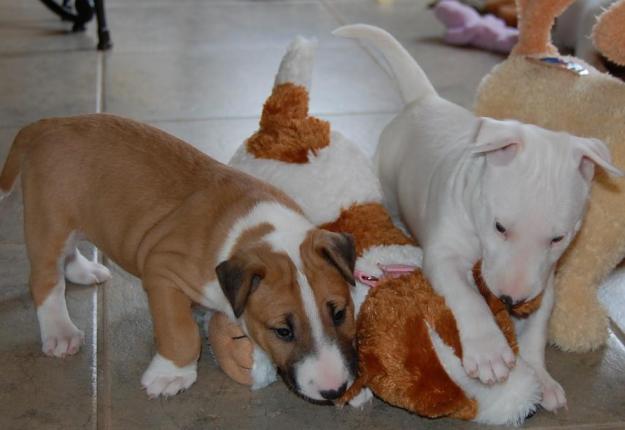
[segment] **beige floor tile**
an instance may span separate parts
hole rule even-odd
[[[63,359],[46,357],[41,351],[39,329],[34,308],[27,284],[29,268],[23,245],[0,245],[0,364],[0,429],[86,429],[95,428],[94,404],[95,400],[94,374],[95,356],[93,321],[95,287],[68,285],[67,298],[69,312],[75,324],[85,332],[86,341],[81,352],[75,356]]]
[[[96,79],[98,60],[96,51],[85,52],[45,53],[34,55],[0,56],[0,127],[22,125],[44,117],[70,115],[93,112],[96,108]]]
[[[269,95],[284,49],[238,49],[233,51],[137,53],[133,54],[113,53],[106,59],[105,105],[107,111],[146,120],[197,119],[239,117],[257,117],[265,100]],[[400,105],[400,100],[397,94],[389,90],[392,84],[387,77],[364,51],[353,45],[349,48],[318,49],[313,77],[314,86],[311,99],[311,112],[317,114],[384,112],[396,112]],[[354,78],[354,70],[361,70],[367,72]]]
[[[339,25],[339,21],[319,2],[311,1],[289,2],[245,2],[241,1],[205,2],[150,2],[147,8],[145,3],[128,2],[113,3],[109,8],[110,29],[115,38],[115,52],[161,51],[182,49],[187,50],[250,48],[261,49],[268,47],[283,48],[298,34],[310,37],[315,37],[326,47],[346,44],[342,40],[332,37],[331,31]]]

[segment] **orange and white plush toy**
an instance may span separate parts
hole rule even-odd
[[[265,104],[258,131],[242,145],[232,158],[231,165],[279,187],[300,204],[307,216],[316,224],[330,230],[350,233],[354,238],[357,254],[355,277],[357,281],[352,296],[357,314],[357,343],[359,354],[359,376],[339,402],[358,406],[370,399],[373,393],[389,403],[427,417],[451,417],[491,424],[518,424],[534,411],[540,400],[540,388],[535,373],[520,357],[508,380],[501,384],[485,385],[465,375],[461,362],[462,353],[455,320],[441,297],[435,294],[420,270],[422,254],[411,238],[394,225],[390,215],[382,204],[381,186],[368,158],[356,145],[337,132],[332,132],[328,123],[308,115],[308,93],[313,61],[314,44],[299,37],[291,46],[282,61],[272,94]],[[251,382],[258,387],[255,359],[248,351],[236,332],[223,341],[213,339],[213,348],[223,369],[233,377],[232,368],[238,374],[248,369]],[[495,297],[488,298],[493,314],[515,349],[516,345],[511,315],[522,318],[538,307],[540,298],[522,309],[508,309]],[[213,321],[209,325],[209,331],[219,335],[225,331],[212,329]],[[475,272],[476,288],[480,287],[480,276]],[[224,323],[223,317],[218,316],[217,324]]]
[[[561,55],[551,43],[550,32],[555,20],[574,0],[518,0],[518,6],[520,11],[519,42],[508,59],[493,69],[481,83],[475,107],[476,114],[501,119],[514,119],[557,131],[565,131],[575,135],[600,139],[608,145],[615,165],[621,169],[625,168],[625,83],[596,69],[579,58]],[[597,296],[597,290],[601,283],[625,257],[625,179],[615,179],[598,171],[593,185],[587,213],[580,232],[560,261],[556,275],[554,311],[550,321],[549,339],[563,350],[580,352],[596,349],[605,343],[608,333],[608,318]],[[601,15],[594,29],[595,45],[602,54],[615,63],[625,64],[625,0],[615,3]]]

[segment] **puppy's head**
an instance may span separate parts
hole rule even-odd
[[[511,305],[532,299],[542,292],[559,259],[581,227],[595,167],[599,166],[608,172],[617,175],[623,175],[610,161],[610,154],[605,144],[596,139],[582,138],[512,121],[499,121],[483,118],[474,149],[475,156],[483,158],[479,181],[481,194],[477,200],[468,203],[473,206],[474,221],[482,250],[484,279],[493,293]]]
[[[354,378],[356,354],[354,347],[355,325],[354,309],[350,293],[350,284],[354,284],[353,273],[355,258],[354,244],[350,236],[314,229],[307,232],[295,249],[288,249],[290,240],[274,235],[238,250],[227,260],[218,265],[216,269],[222,290],[232,306],[235,316],[240,319],[249,336],[270,356],[288,386],[301,396],[313,401],[326,402],[339,398]]]

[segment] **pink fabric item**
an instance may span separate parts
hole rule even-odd
[[[447,43],[454,45],[468,45],[483,49],[501,53],[509,53],[518,40],[518,32],[516,28],[507,27],[504,21],[492,15],[482,16],[471,7],[454,0],[440,0],[434,8],[435,17],[448,28],[444,38]]]

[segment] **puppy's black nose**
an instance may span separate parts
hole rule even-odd
[[[335,400],[342,396],[346,390],[347,386],[347,383],[345,383],[340,387],[339,386],[338,390],[334,390],[320,391],[320,394],[324,399],[329,400]]]
[[[509,309],[513,307],[514,303],[512,298],[510,296],[506,295],[501,295],[500,298],[501,302]]]

